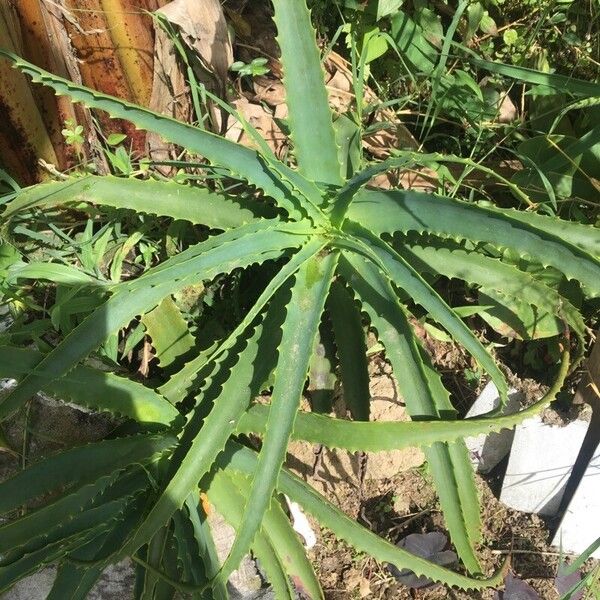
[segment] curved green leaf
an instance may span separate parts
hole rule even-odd
[[[108,473],[119,470],[133,464],[147,464],[158,458],[162,453],[175,445],[177,439],[168,433],[160,435],[141,435],[102,441],[65,450],[36,462],[8,479],[0,483],[0,514],[5,514],[18,508],[26,502],[64,487],[81,486],[94,481]]]
[[[425,242],[394,244],[399,254],[421,272],[429,272],[448,277],[459,278],[472,285],[478,285],[484,293],[495,292],[495,297],[504,302],[509,309],[516,303],[526,302],[540,310],[540,317],[544,314],[563,317],[578,336],[583,338],[585,326],[580,312],[554,289],[537,280],[528,273],[521,271],[514,266],[475,251],[468,251],[463,248],[448,244],[444,248],[444,243],[433,243]],[[524,323],[526,327],[535,333],[535,323]]]
[[[420,275],[417,270],[400,256],[387,244],[357,224],[349,223],[347,229],[356,234],[355,239],[360,239],[360,245],[356,246],[352,242],[353,249],[360,251],[361,244],[370,256],[386,274],[393,283],[411,296],[412,300],[420,305],[429,312],[430,316],[444,327],[456,341],[462,345],[479,363],[491,377],[498,390],[503,403],[507,401],[507,385],[504,376],[494,360],[467,326],[425,280]],[[348,256],[349,262],[353,260]]]
[[[439,418],[445,414],[452,416],[454,412],[438,376],[431,368],[416,340],[414,334],[391,286],[381,275],[374,264],[359,256],[345,254],[340,264],[340,268],[345,277],[350,280],[383,344],[396,376],[402,396],[405,400],[409,414],[414,418]],[[465,478],[465,468],[453,465],[456,455],[447,444],[435,443],[424,450],[452,541],[469,572],[480,572],[480,566],[474,551],[475,544],[479,541],[480,519],[477,496],[472,474]],[[470,462],[464,455],[467,465],[471,469]],[[452,442],[463,446],[465,442]]]
[[[255,201],[231,197],[203,188],[161,181],[88,175],[63,181],[45,183],[22,189],[6,207],[2,217],[8,219],[20,212],[27,211],[37,208],[43,209],[75,203],[86,203],[166,217],[205,225],[213,229],[225,230],[241,226],[266,215],[267,211]]]
[[[387,191],[363,190],[357,195],[348,212],[348,218],[377,234],[413,231],[481,242],[488,242],[502,248],[512,248],[545,266],[550,265],[562,272],[569,278],[578,279],[590,295],[600,295],[600,262],[588,252],[597,252],[598,235],[588,226],[558,220],[551,222],[543,217],[517,211],[494,209],[435,195],[410,191]]]
[[[30,76],[33,81],[54,89],[57,95],[68,95],[73,101],[82,103],[88,107],[103,110],[114,118],[119,118],[132,122],[136,127],[159,134],[164,139],[179,145],[191,152],[204,156],[211,162],[225,168],[263,191],[294,216],[298,216],[301,208],[296,197],[280,178],[276,176],[263,157],[255,151],[198,128],[159,114],[133,104],[79,85],[50,73],[5,50],[0,50],[0,55],[8,60],[22,72]],[[281,172],[288,168],[281,163]]]
[[[78,366],[62,377],[49,383],[43,388],[50,394],[64,401],[68,401],[100,411],[107,411],[117,416],[126,416],[146,425],[155,424],[168,425],[180,415],[177,409],[164,398],[148,387],[124,377],[85,366]],[[9,346],[0,346],[0,377],[20,379],[39,363],[44,355],[32,349]]]

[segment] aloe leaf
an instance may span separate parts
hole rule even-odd
[[[318,413],[328,413],[332,411],[337,379],[336,369],[337,365],[337,359],[332,328],[326,313],[321,325],[313,356],[311,358],[308,377],[309,383],[308,389],[312,410]]]
[[[304,263],[297,273],[285,320],[282,326],[282,335],[279,355],[286,358],[279,361],[275,373],[271,408],[257,471],[253,480],[248,502],[245,507],[243,520],[229,555],[222,569],[223,574],[227,576],[235,569],[250,546],[268,508],[285,455],[295,416],[298,410],[320,321],[338,257],[338,253],[331,253],[324,256],[317,256]]]
[[[295,599],[297,595],[290,586],[290,579],[293,581],[298,592],[309,600],[322,600],[323,594],[320,585],[303,547],[287,516],[278,502],[274,501],[265,515],[258,544],[254,543],[252,549],[261,566],[266,572],[267,578],[273,586],[277,598],[282,597],[291,592],[291,600]],[[209,497],[217,508],[235,529],[239,529],[242,518],[242,507],[247,500],[250,488],[250,480],[240,474],[218,470],[213,473],[208,488]]]
[[[237,530],[241,527],[243,508],[247,495],[242,494],[239,487],[241,476],[237,474],[227,474],[222,471],[217,471],[211,477],[207,489],[208,497],[229,524]],[[264,531],[259,531],[256,536],[252,546],[252,552],[259,561],[260,565],[273,589],[276,598],[283,600],[294,600],[295,596],[289,580],[279,557],[279,550],[274,547]],[[216,580],[225,580],[224,576],[220,573]]]
[[[59,565],[55,580],[46,600],[85,600],[93,586],[102,574],[103,568],[100,566],[92,566],[85,569],[75,565],[66,562]]]
[[[161,368],[165,369],[195,348],[195,341],[189,330],[189,326],[172,298],[168,295],[156,308],[142,316],[142,322],[146,328],[146,333],[150,338],[155,352],[155,356]]]
[[[260,313],[277,291],[297,270],[303,263],[322,249],[325,241],[314,239],[305,244],[278,272],[271,280],[244,318],[226,340],[215,349],[200,354],[189,362],[179,371],[170,378],[168,382],[159,388],[160,392],[172,402],[181,401],[193,386],[198,374],[207,364],[232,347],[239,336]]]
[[[429,242],[425,243],[393,244],[398,252],[421,272],[430,272],[452,278],[459,278],[470,284],[479,286],[481,291],[487,294],[495,292],[494,296],[511,309],[511,303],[526,302],[540,310],[542,314],[564,317],[576,334],[582,339],[585,327],[581,313],[565,298],[554,289],[535,279],[531,274],[522,271],[514,266],[475,251],[469,251],[451,244],[439,243],[433,244]],[[535,332],[535,323],[527,324],[531,329]]]
[[[96,176],[88,175],[63,181],[45,183],[22,189],[6,207],[2,217],[8,219],[18,213],[36,208],[46,209],[67,204],[82,203],[104,206],[177,219],[205,225],[213,229],[228,230],[245,224],[267,215],[266,209],[256,202],[227,196],[204,188],[181,185],[171,182],[119,178],[112,176]]]
[[[598,233],[592,227],[555,219],[553,223],[544,217],[512,210],[493,209],[431,194],[398,190],[385,192],[372,190],[362,190],[356,197],[348,210],[348,218],[377,234],[412,231],[480,242],[488,242],[502,248],[511,248],[545,266],[553,266],[569,278],[579,280],[588,293],[594,296],[600,295],[600,261],[590,254],[598,252]]]
[[[409,414],[414,418],[434,418],[453,413],[448,397],[438,377],[423,359],[423,355],[405,315],[390,284],[380,275],[375,265],[356,255],[348,255],[340,264],[341,270],[350,281],[358,294],[363,306],[386,349],[386,353],[396,374],[402,396],[405,400]],[[480,514],[478,510],[474,511],[472,506],[478,506],[477,493],[473,480],[465,481],[463,469],[458,468],[458,477],[453,465],[453,455],[447,445],[436,443],[424,450],[451,538],[463,562],[469,571],[479,573],[480,567],[474,552],[474,545],[478,542]]]
[[[43,494],[47,494],[64,486],[83,485],[94,481],[108,472],[121,469],[132,464],[146,464],[159,457],[161,453],[175,445],[175,437],[167,434],[157,435],[148,435],[144,434],[129,437],[102,441],[69,449],[43,459],[0,483],[0,514],[5,514],[19,507],[26,502]]]
[[[456,341],[462,345],[479,363],[491,377],[499,392],[503,404],[507,401],[507,386],[504,376],[494,360],[467,326],[411,265],[400,256],[387,244],[363,228],[355,224],[350,224],[348,229],[356,233],[358,238],[363,241],[372,257],[393,283],[408,293],[414,301],[427,310],[432,318],[444,327]]]
[[[541,413],[553,400],[562,387],[569,368],[568,356],[563,356],[560,370],[554,383],[542,398],[527,408],[510,415],[466,419],[424,420],[405,422],[357,422],[300,411],[297,415],[291,439],[306,441],[352,452],[361,451],[375,452],[396,450],[408,447],[426,447],[438,442],[452,442],[460,439],[512,428],[527,419]],[[240,420],[236,429],[237,433],[264,435],[270,409],[270,405],[256,404],[249,409]]]
[[[190,284],[203,279],[210,279],[221,273],[280,256],[286,249],[303,243],[303,236],[270,228],[272,224],[266,221],[259,224],[252,224],[213,237],[192,247],[151,270],[136,280],[119,284],[111,297],[65,337],[63,341],[36,365],[3,400],[0,406],[0,420],[4,419],[34,394],[50,382],[64,374],[96,348],[111,334],[129,323],[135,316],[151,310],[165,297]]]
[[[263,529],[282,565],[284,570],[295,584],[296,589],[310,600],[322,600],[324,596],[319,581],[307,556],[304,548],[288,517],[279,503],[273,501],[270,509],[266,514]]]
[[[367,553],[378,561],[391,563],[400,569],[408,569],[419,575],[424,575],[438,582],[451,586],[457,586],[463,589],[481,589],[500,585],[505,572],[501,569],[488,579],[475,579],[454,572],[409,553],[371,532],[336,508],[310,486],[283,468],[278,479],[278,489],[300,505],[320,523],[335,533],[337,537],[346,541],[359,551]],[[231,441],[218,462],[228,471],[237,471],[252,476],[257,468],[258,458],[255,452]]]
[[[274,0],[274,18],[278,32],[277,40],[281,50],[281,58],[284,74],[283,81],[286,92],[286,101],[289,112],[288,117],[294,149],[300,171],[310,180],[328,184],[338,185],[342,184],[341,169],[326,89],[324,83],[324,74],[312,24],[305,0]]]
[[[144,559],[152,569],[146,568],[143,579],[140,583],[140,593],[139,595],[142,600],[155,600],[160,579],[159,573],[162,565],[169,533],[169,526],[163,526],[155,533],[145,548]]]
[[[332,322],[344,394],[344,401],[346,406],[350,411],[355,420],[369,421],[370,401],[369,376],[366,355],[366,349],[365,335],[362,325],[360,312],[354,303],[354,299],[342,284],[336,281],[332,285],[326,306]]]
[[[5,566],[0,566],[0,593],[4,592],[19,580],[43,567],[52,563],[63,556],[66,552],[79,545],[90,541],[102,535],[102,533],[110,528],[110,523],[106,522],[101,525],[76,534],[67,539],[56,542],[25,556],[21,559],[15,562]]]
[[[215,544],[210,527],[208,523],[207,516],[202,507],[196,502],[196,491],[187,498],[184,508],[187,512],[190,524],[193,529],[193,534],[196,544],[198,553],[197,558],[201,560],[203,568],[205,572],[206,581],[213,580],[212,592],[215,600],[227,600],[229,596],[228,593],[226,583],[218,579],[214,579],[220,568],[220,564]],[[192,556],[192,560],[197,557]]]
[[[268,309],[263,322],[257,325],[247,339],[240,340],[214,367],[214,372],[207,380],[200,396],[198,406],[193,410],[183,431],[180,442],[170,462],[170,470],[167,481],[159,497],[123,552],[137,549],[149,541],[156,531],[165,524],[177,509],[181,508],[200,480],[210,469],[213,462],[235,429],[235,425],[254,395],[259,392],[262,384],[274,365],[275,351],[282,315],[278,306],[274,302]],[[205,416],[208,402],[213,404],[212,410]]]
[[[294,215],[298,212],[298,204],[291,193],[267,166],[265,160],[255,151],[203,130],[127,102],[76,84],[46,71],[5,50],[0,50],[0,55],[12,62],[20,71],[30,76],[33,81],[51,88],[59,95],[68,95],[73,101],[82,103],[88,107],[103,110],[112,117],[124,119],[133,123],[136,127],[159,134],[164,139],[182,146],[190,152],[200,154],[213,163],[226,168],[233,174],[239,176],[266,193]]]
[[[85,366],[78,366],[62,377],[48,384],[44,389],[50,394],[64,401],[68,401],[100,411],[107,411],[116,416],[127,416],[145,425],[170,425],[179,415],[177,409],[164,398],[148,387],[124,377]],[[0,377],[18,379],[26,374],[38,364],[43,356],[40,352],[29,348],[21,348],[13,346],[0,346]]]

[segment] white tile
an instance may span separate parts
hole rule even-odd
[[[562,547],[563,551],[580,554],[590,546],[600,535],[600,445],[590,462],[578,487],[566,511],[552,544],[558,547]],[[600,548],[591,555],[600,559]]]
[[[517,426],[500,497],[504,504],[518,510],[550,516],[556,515],[567,482],[587,431],[589,423],[581,420],[574,421],[562,427],[544,424],[540,416],[536,416]]]

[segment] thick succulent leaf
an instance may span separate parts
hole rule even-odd
[[[195,358],[188,362],[182,369],[172,376],[168,382],[159,388],[160,392],[172,402],[181,401],[194,386],[199,372],[208,364],[224,352],[231,348],[239,336],[261,312],[274,295],[306,260],[318,253],[324,246],[324,241],[314,239],[309,241],[297,252],[289,260],[270,281],[252,307],[239,324],[223,343],[219,344],[217,348],[201,353]]]
[[[17,519],[11,520],[0,527],[0,563],[12,562],[10,556],[16,552],[20,554],[29,553],[45,544],[45,538],[50,543],[73,534],[78,531],[76,516],[82,506],[86,505],[104,490],[115,478],[110,475],[105,475],[92,484],[82,487],[71,494],[63,496],[48,505],[32,511]],[[64,536],[60,535],[60,529],[65,529],[68,533]],[[55,524],[60,527],[51,528]],[[59,537],[55,537],[58,530]]]
[[[266,513],[263,528],[285,571],[294,583],[297,590],[310,600],[322,600],[324,596],[320,584],[304,548],[288,517],[278,502],[272,502],[270,510]]]
[[[149,271],[138,279],[115,286],[113,295],[65,337],[63,341],[40,361],[3,400],[0,406],[0,420],[4,419],[35,393],[50,382],[66,373],[96,348],[110,335],[129,323],[134,317],[152,309],[165,297],[191,284],[206,279],[211,279],[221,273],[280,256],[286,249],[302,244],[305,236],[292,234],[293,229],[283,231],[272,228],[273,223],[265,221],[258,224],[251,224],[213,237],[192,247]]]
[[[25,503],[44,494],[48,494],[64,486],[81,486],[94,481],[107,473],[121,469],[133,464],[145,465],[156,459],[165,451],[174,446],[177,438],[168,434],[160,435],[140,435],[103,441],[69,449],[43,459],[8,479],[0,483],[0,514],[5,514],[18,508]]]
[[[339,281],[332,283],[331,292],[327,301],[326,307],[332,322],[344,395],[344,402],[355,420],[368,421],[370,400],[369,377],[366,354],[367,350],[360,312],[349,292]]]
[[[348,255],[341,261],[340,268],[358,294],[363,306],[386,349],[386,354],[392,364],[402,396],[405,400],[409,414],[413,417],[438,418],[449,411],[449,400],[437,376],[428,367],[414,334],[391,286],[379,272],[374,264],[356,255]],[[455,456],[446,444],[436,443],[424,450],[451,538],[462,560],[469,571],[477,573],[481,570],[473,548],[478,541],[480,513],[472,507],[478,505],[477,494],[472,476],[470,480],[463,477],[465,471],[461,468],[455,469],[453,463]],[[465,442],[452,442],[457,445]],[[469,469],[470,463],[465,455]]]
[[[160,181],[87,175],[62,181],[41,184],[20,190],[12,201],[7,204],[2,217],[9,218],[20,212],[29,211],[35,208],[46,209],[62,205],[86,203],[176,219],[204,225],[213,229],[225,230],[241,226],[268,214],[266,209],[256,202],[226,196],[205,188]]]
[[[190,560],[201,560],[205,575],[208,580],[213,580],[212,592],[215,600],[228,600],[228,593],[226,583],[218,579],[214,579],[218,572],[221,566],[219,561],[215,544],[210,527],[208,523],[207,516],[202,508],[196,501],[196,491],[186,499],[184,510],[187,510],[189,522],[193,529],[193,534],[197,548],[197,557],[191,556]]]
[[[310,180],[328,184],[338,185],[342,184],[341,171],[326,88],[324,84],[324,74],[312,24],[305,0],[274,0],[274,18],[278,31],[277,41],[281,49],[281,58],[284,74],[283,82],[286,90],[286,101],[289,113],[288,117],[294,149],[300,171]]]
[[[503,404],[507,399],[507,386],[504,376],[494,360],[471,330],[426,281],[422,278],[417,270],[399,255],[387,244],[357,224],[350,223],[348,229],[355,234],[372,259],[394,284],[409,294],[413,301],[417,303],[427,310],[430,316],[447,330],[453,338],[465,348],[479,363],[491,377],[498,390]],[[361,247],[355,247],[359,252]]]
[[[284,183],[268,167],[264,159],[255,151],[198,128],[175,120],[130,103],[76,84],[60,77],[54,75],[4,50],[0,50],[0,55],[12,62],[16,68],[30,76],[34,82],[50,87],[59,95],[68,95],[74,102],[81,102],[90,108],[100,109],[108,113],[111,117],[124,119],[131,122],[137,127],[159,134],[162,138],[186,148],[190,152],[200,154],[213,163],[226,168],[234,175],[238,176],[265,192],[292,214],[298,214],[299,205]],[[287,168],[282,164],[281,171]]]
[[[337,252],[313,257],[304,263],[297,273],[290,301],[286,308],[287,313],[282,328],[282,336],[274,382],[271,407],[258,467],[253,480],[248,502],[245,507],[243,521],[223,569],[225,577],[235,569],[250,546],[260,526],[265,512],[269,507],[279,472],[282,467],[287,447],[307,377],[309,365],[326,299],[338,258]]]
[[[189,326],[172,298],[168,295],[156,308],[142,316],[142,321],[151,340],[155,353],[155,357],[161,368],[165,369],[173,365],[176,361],[190,352],[195,346],[195,340],[189,331]]]
[[[177,509],[181,508],[200,480],[210,469],[216,457],[234,431],[237,422],[273,367],[275,359],[275,350],[282,319],[282,312],[275,301],[269,307],[263,322],[255,326],[254,331],[245,339],[239,340],[229,352],[223,355],[214,367],[214,371],[206,381],[200,396],[198,406],[193,410],[183,431],[180,442],[170,462],[170,469],[167,482],[159,497],[127,546],[128,551],[137,549],[149,541],[156,531],[165,524]],[[214,404],[209,414],[204,416],[209,405]]]
[[[146,425],[170,425],[179,415],[177,409],[164,398],[151,389],[139,383],[112,373],[84,366],[78,366],[64,376],[49,383],[44,389],[57,398],[100,411],[106,411],[118,416],[126,416]],[[0,377],[18,379],[25,375],[39,363],[43,356],[40,352],[30,348],[21,348],[13,346],[0,346]]]
[[[319,413],[328,413],[332,410],[337,379],[336,369],[337,365],[337,359],[331,324],[325,314],[321,324],[318,338],[315,346],[315,350],[310,362],[308,379],[309,379],[308,391],[312,410]]]
[[[298,591],[309,600],[322,600],[323,594],[320,585],[304,549],[288,518],[284,512],[279,502],[273,501],[264,518],[258,544],[254,542],[252,550],[264,570],[276,593],[276,598],[280,597],[277,593],[278,587],[285,594],[289,588],[289,578],[293,581]],[[215,506],[235,529],[239,529],[242,518],[242,508],[247,500],[250,489],[250,479],[237,473],[218,470],[212,474],[208,488],[208,495]],[[291,590],[293,600],[297,595]],[[269,552],[263,551],[269,548]]]
[[[348,212],[348,218],[377,234],[413,231],[481,242],[488,242],[502,248],[511,248],[545,266],[553,266],[569,278],[578,280],[588,294],[595,296],[600,295],[600,261],[593,256],[598,250],[598,230],[588,226],[559,220],[551,221],[543,217],[511,210],[495,209],[434,195],[410,191],[387,191],[363,190],[357,195]]]
[[[46,600],[85,600],[88,596],[90,590],[102,574],[103,568],[100,566],[91,566],[84,568],[64,561],[58,568],[55,580]]]
[[[0,566],[0,593],[4,592],[22,578],[59,559],[67,552],[76,547],[100,536],[112,526],[107,520],[106,522],[97,527],[81,532],[75,534],[69,538],[48,545],[30,554],[25,555],[22,559],[5,566]]]
[[[554,289],[534,278],[531,274],[521,271],[514,266],[474,251],[469,251],[451,244],[440,243],[436,244],[411,243],[395,244],[398,253],[421,272],[428,272],[452,278],[459,278],[470,284],[479,286],[481,291],[487,294],[495,292],[494,296],[510,310],[515,303],[525,302],[539,309],[539,316],[546,314],[563,317],[575,333],[581,338],[584,334],[585,325],[580,312]],[[536,322],[523,324],[535,334]]]
[[[357,422],[301,411],[297,415],[292,436],[293,440],[302,440],[332,448],[339,448],[352,452],[361,451],[370,452],[389,451],[417,446],[426,447],[438,442],[452,442],[462,438],[486,434],[512,428],[527,419],[539,414],[551,403],[562,386],[569,367],[569,360],[563,356],[560,370],[554,383],[542,398],[527,408],[511,415],[465,419],[425,420],[406,422]],[[264,435],[270,409],[269,405],[257,404],[249,409],[240,420],[236,429],[237,433]]]
[[[280,474],[278,481],[278,489],[300,505],[320,523],[335,533],[337,537],[346,541],[359,551],[367,553],[378,561],[391,563],[400,569],[408,569],[419,575],[424,575],[435,581],[451,586],[455,586],[465,589],[480,589],[497,586],[502,582],[503,570],[499,571],[487,579],[474,579],[451,571],[413,555],[371,532],[336,508],[310,486],[284,469]],[[255,452],[230,441],[224,454],[219,458],[219,462],[228,472],[232,470],[249,475],[255,474],[258,459]]]

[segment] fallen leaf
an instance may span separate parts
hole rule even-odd
[[[504,581],[505,585],[504,591],[495,591],[495,600],[541,600],[541,598],[535,590],[531,586],[521,579],[515,577],[510,573],[508,573]]]
[[[178,29],[184,42],[198,60],[201,68],[195,69],[194,73],[198,81],[206,85],[208,90],[224,99],[229,67],[233,60],[233,53],[226,23],[219,0],[206,0],[199,2],[192,0],[174,0],[157,11]],[[191,106],[188,90],[188,83],[181,68],[177,53],[169,36],[161,27],[155,27],[154,72],[150,109],[183,121],[190,120]],[[160,161],[169,159],[170,147],[156,134],[149,133],[146,139],[150,156],[153,160]],[[213,108],[211,113],[213,129],[219,130],[223,120],[221,114]],[[161,169],[165,175],[169,169]]]
[[[400,540],[396,545],[417,556],[424,558],[429,561],[442,566],[448,566],[457,562],[457,556],[455,552],[448,550],[444,550],[448,542],[447,537],[441,532],[431,532],[423,534],[411,534]],[[421,588],[434,584],[432,580],[424,576],[418,576],[411,571],[407,569],[400,570],[393,565],[389,565],[389,570],[399,582],[408,587],[413,588]]]

